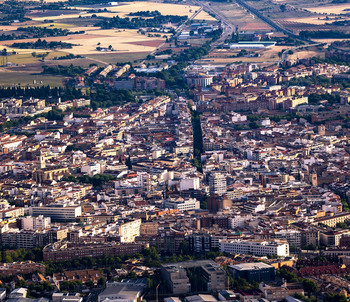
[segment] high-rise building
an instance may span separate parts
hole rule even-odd
[[[211,195],[214,194],[222,195],[226,193],[227,191],[227,184],[226,177],[224,174],[220,173],[214,173],[211,173],[209,177],[209,190]]]

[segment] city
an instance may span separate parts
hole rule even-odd
[[[0,299],[5,302],[214,302],[222,301],[259,302],[279,301],[288,302],[344,302],[350,300],[350,9],[348,1],[238,0],[216,1],[157,1],[107,2],[102,0],[32,1],[4,0],[0,5]]]

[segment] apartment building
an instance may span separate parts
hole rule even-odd
[[[249,254],[257,256],[271,255],[284,256],[289,256],[289,245],[286,241],[278,240],[269,241],[253,240],[240,240],[224,240],[220,241],[220,251],[222,252],[238,254]]]
[[[136,237],[140,235],[141,219],[137,219],[132,221],[131,221],[120,224],[119,229],[119,234],[121,238],[121,242],[130,243],[130,242],[134,242]]]

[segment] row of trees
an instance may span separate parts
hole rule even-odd
[[[112,175],[102,174],[97,174],[93,176],[92,177],[87,175],[75,176],[73,176],[71,175],[63,179],[64,181],[77,182],[91,184],[95,187],[100,187],[105,183],[111,180],[115,180],[117,178],[116,177]]]
[[[37,41],[33,42],[17,42],[12,44],[11,47],[15,48],[26,49],[54,49],[59,48],[64,49],[68,49],[72,48],[73,44],[65,42],[59,41],[54,41],[48,42],[44,39],[45,40],[38,39]]]
[[[139,17],[137,18],[121,18],[118,16],[111,18],[102,18],[102,20],[95,25],[100,27],[104,29],[118,28],[127,29],[138,29],[144,27],[162,27],[163,24],[172,23],[181,23],[187,20],[187,16],[168,15],[162,16],[164,15],[158,15],[154,17],[147,19]]]
[[[83,73],[84,71],[84,69],[82,67],[71,64],[67,66],[62,65],[48,66],[43,66],[43,73],[46,74],[61,75],[65,76],[74,77]]]
[[[300,37],[304,39],[331,39],[335,38],[339,39],[344,38],[350,38],[350,34],[344,31],[329,30],[327,31],[301,31],[299,34]]]

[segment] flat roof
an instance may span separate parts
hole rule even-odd
[[[272,268],[274,267],[270,265],[262,262],[255,262],[253,263],[245,263],[234,265],[230,265],[229,267],[233,268],[233,269],[241,271],[248,270],[257,270],[267,268]]]

